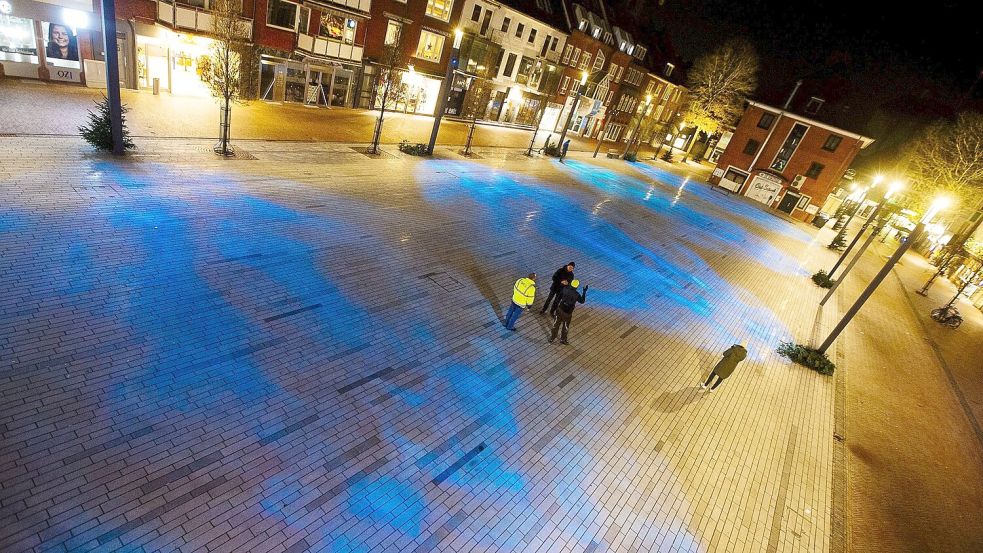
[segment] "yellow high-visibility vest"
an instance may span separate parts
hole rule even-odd
[[[521,278],[516,281],[514,286],[512,302],[521,307],[530,307],[533,303],[536,289],[534,281],[528,278]]]

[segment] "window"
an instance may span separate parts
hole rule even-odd
[[[798,202],[796,206],[797,209],[803,210],[807,208],[811,200],[811,197],[806,195],[801,195]]]
[[[529,34],[528,41],[530,44],[534,43],[537,33],[537,29],[531,29]]]
[[[775,115],[768,112],[764,112],[758,122],[757,127],[764,129],[769,129],[773,123],[775,119]]]
[[[566,93],[568,86],[569,88],[570,81],[570,77],[568,76],[564,76],[560,89],[560,94]]]
[[[521,38],[523,34],[524,30],[524,25],[525,24],[519,23],[516,28],[515,36]]]
[[[517,55],[514,53],[509,53],[508,56],[503,73],[502,75],[506,77],[511,78],[517,58]]]
[[[674,65],[670,63],[666,63],[664,75],[667,77],[671,76],[672,73],[674,69]]]
[[[426,11],[426,15],[446,22],[450,19],[453,0],[428,0]]]
[[[585,52],[582,57],[581,62],[579,66],[580,69],[587,70],[590,66],[592,55]]]
[[[480,5],[475,5],[471,16],[471,20],[475,22],[479,22],[482,9]]]
[[[547,35],[540,52],[540,57],[545,57],[549,46],[551,42],[551,36]]]
[[[607,95],[607,97],[604,103],[607,107],[608,106],[610,105],[613,98],[614,91],[609,91]]]
[[[568,44],[565,47],[561,63],[568,64],[574,47]]]
[[[581,49],[579,48],[575,48],[574,51],[572,58],[571,56],[570,64],[575,67],[577,66],[581,53]]]
[[[296,29],[299,5],[281,0],[270,0],[268,4],[267,25],[292,30]]]
[[[353,44],[356,30],[358,22],[339,13],[335,12],[321,12],[319,34],[322,37],[327,38],[347,44]],[[389,29],[387,26],[387,35],[386,40],[389,41]],[[396,22],[390,21],[390,25]]]
[[[595,59],[593,67],[591,72],[598,72],[602,70],[605,62],[605,58],[602,51],[598,49]]]
[[[757,151],[758,147],[760,146],[760,142],[753,139],[749,139],[746,144],[742,152],[747,155],[754,155]]]
[[[558,37],[553,37],[551,43],[550,50],[552,51],[556,51],[558,44]]]
[[[816,115],[824,103],[823,99],[816,97],[810,97],[810,99],[805,107],[805,111],[807,114]]]
[[[415,57],[435,62],[439,62],[441,58],[445,37],[442,35],[434,33],[424,29],[421,33],[419,42]]]
[[[509,29],[511,24],[511,20],[509,17],[505,17],[502,24],[501,29],[502,33],[507,33]]]
[[[390,46],[395,45],[399,40],[400,35],[402,31],[402,23],[394,20],[389,20],[387,24],[387,28],[385,40],[385,45]]]
[[[830,152],[834,152],[838,147],[842,140],[842,137],[835,135],[830,135],[822,147],[822,149]]]
[[[616,73],[615,80],[616,82],[620,82],[622,77],[624,66],[618,66],[617,71],[617,75]]]
[[[723,178],[724,179],[736,183],[734,184],[743,185],[746,180],[748,175],[740,172],[733,169],[728,169]]]
[[[824,168],[824,165],[819,163],[813,162],[810,166],[806,172],[804,176],[815,179],[819,177]]]
[[[785,169],[792,155],[793,155],[802,139],[809,127],[796,123],[791,130],[771,165],[771,169],[781,172]]]
[[[535,65],[535,60],[526,56],[522,56],[519,63],[518,71],[515,78],[515,81],[520,84],[527,84],[531,86],[535,86],[531,82],[531,75],[533,74]]]

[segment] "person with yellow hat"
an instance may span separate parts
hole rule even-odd
[[[556,339],[558,332],[560,332],[561,344],[567,344],[568,332],[572,319],[572,315],[577,303],[585,304],[587,291],[589,286],[585,284],[583,293],[578,292],[579,281],[575,279],[562,288],[559,294],[558,304],[555,313],[554,323],[551,335],[548,341],[551,343]]]
[[[506,315],[504,325],[509,331],[515,331],[515,325],[522,311],[531,307],[534,301],[536,288],[535,283],[537,276],[535,273],[530,273],[527,277],[519,279],[514,283],[512,301],[510,307]]]
[[[747,358],[747,352],[746,345],[744,343],[733,345],[724,352],[721,360],[715,365],[707,379],[700,387],[705,391],[709,385],[709,392],[713,392],[721,383],[733,373],[739,363]],[[718,378],[711,387],[710,384],[714,377]]]

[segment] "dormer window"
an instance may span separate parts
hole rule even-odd
[[[634,46],[632,46],[630,45],[627,50],[627,53],[631,56],[634,50]]]
[[[806,114],[814,115],[818,114],[818,113],[825,101],[823,99],[812,96],[806,105],[805,110]]]
[[[675,66],[671,63],[666,63],[665,70],[665,76],[668,77],[670,76]]]
[[[585,20],[581,20],[579,25],[579,29],[583,31],[584,30],[586,29],[587,25],[587,21]]]

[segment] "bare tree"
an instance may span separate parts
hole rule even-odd
[[[923,211],[937,196],[947,195],[964,208],[977,209],[983,199],[983,114],[975,112],[964,112],[953,122],[940,122],[929,127],[910,147],[903,159],[903,170],[910,187],[905,195],[907,208]]]
[[[689,97],[683,116],[685,121],[695,126],[694,135],[701,130],[709,134],[715,133],[721,125],[733,124],[741,116],[744,102],[757,88],[758,57],[750,43],[739,40],[733,40],[698,59],[691,70],[688,78]]]
[[[379,153],[379,145],[381,138],[384,117],[388,106],[390,102],[396,103],[394,97],[403,93],[402,68],[404,55],[402,49],[404,33],[403,24],[395,28],[395,33],[393,37],[387,37],[383,58],[380,74],[382,93],[379,105],[380,112],[376,122],[371,146],[368,151],[374,154]]]
[[[242,60],[247,59],[248,37],[246,24],[241,18],[241,0],[216,0],[213,4],[213,30],[214,40],[211,54],[205,67],[201,67],[201,77],[214,97],[218,98],[221,104],[220,129],[219,143],[215,147],[216,152],[226,156],[233,155],[233,150],[230,146],[231,107],[232,103],[242,103],[241,91],[242,81]]]

